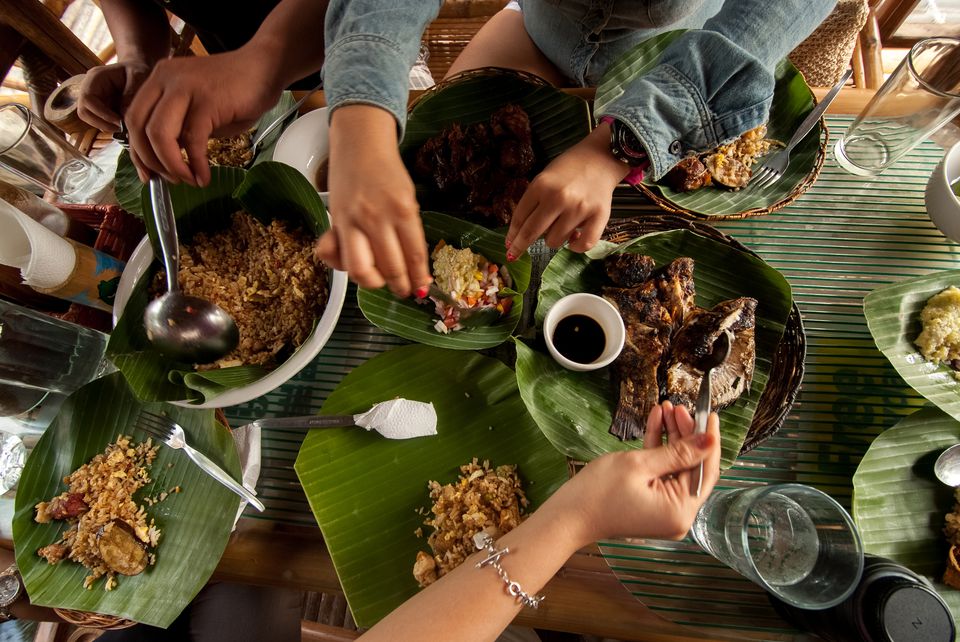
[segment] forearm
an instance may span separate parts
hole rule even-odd
[[[401,642],[412,640],[447,642],[451,640],[470,641],[495,640],[520,611],[520,607],[506,591],[504,584],[493,567],[476,568],[476,564],[487,556],[484,551],[470,557],[457,568],[406,602],[381,621],[361,638],[366,642]],[[496,542],[497,549],[508,547],[511,552],[501,557],[500,562],[511,580],[517,582],[528,595],[537,594],[573,553],[588,542],[584,541],[584,529],[566,512],[554,509],[549,501],[522,524]]]
[[[123,62],[142,62],[152,67],[156,62],[169,56],[171,48],[170,27],[164,10],[157,3],[132,0],[101,0],[100,5],[117,51],[118,61]]]
[[[271,61],[279,86],[284,87],[321,69],[324,61],[324,41],[323,30],[325,15],[329,4],[328,0],[282,0],[270,13],[252,38],[242,49],[258,58]]]

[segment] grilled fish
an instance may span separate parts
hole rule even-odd
[[[666,371],[666,397],[675,404],[684,405],[693,413],[704,373],[700,364],[703,358],[710,354],[716,338],[725,330],[731,330],[733,337],[730,352],[725,362],[713,370],[711,384],[711,405],[714,410],[719,410],[730,405],[745,392],[749,390],[755,366],[755,314],[757,300],[744,297],[720,302],[710,310],[698,308],[691,313],[686,322],[673,339],[671,353]]]

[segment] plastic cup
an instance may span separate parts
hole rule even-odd
[[[22,105],[15,103],[0,104],[0,168],[29,184],[54,193],[66,201],[78,201],[91,195],[105,180],[101,170],[65,140],[59,132]]]
[[[714,491],[698,513],[691,531],[692,537],[704,550],[788,604],[805,609],[825,609],[840,603],[854,591],[861,577],[864,561],[861,539],[848,513],[832,498],[819,490],[799,484],[783,484],[743,489]]]
[[[863,176],[875,176],[897,161],[960,112],[960,38],[938,37],[923,40],[915,44],[908,54],[836,143],[834,150],[838,164],[851,173]]]

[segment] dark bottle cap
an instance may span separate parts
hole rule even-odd
[[[890,642],[951,642],[955,635],[955,628],[952,616],[946,605],[937,593],[923,584],[902,582],[891,586],[885,591],[877,605],[877,619],[874,623],[874,638],[879,641]]]

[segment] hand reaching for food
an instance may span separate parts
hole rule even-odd
[[[610,133],[609,124],[601,124],[579,143],[552,161],[531,183],[515,208],[506,240],[510,256],[518,257],[538,238],[543,234],[548,246],[555,248],[569,241],[569,248],[580,253],[591,248],[598,241],[609,218],[613,191],[616,186],[628,173],[630,168],[612,156],[609,145]]]
[[[169,58],[158,63],[140,88],[124,116],[129,133],[132,159],[143,182],[152,174],[162,175],[171,182],[203,186],[211,180],[207,158],[207,142],[211,135],[229,136],[249,129],[260,116],[278,100],[285,83],[271,68],[271,63],[245,47],[232,52],[202,57]],[[183,159],[181,148],[186,151],[189,163]]]
[[[77,106],[77,114],[85,122],[103,131],[118,131],[122,115],[131,103],[137,91],[150,74],[151,65],[143,61],[131,60],[92,68],[85,75],[80,87],[80,94]]]
[[[330,163],[329,168],[330,205],[333,226],[316,245],[316,254],[328,265],[345,271],[362,288],[379,288],[386,284],[395,295],[405,297],[431,283],[426,243],[413,183],[404,166],[397,149],[396,121],[390,113],[380,108],[357,104],[344,106],[333,112],[330,131]]]

